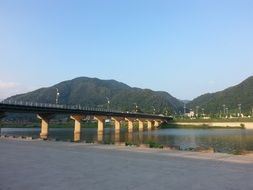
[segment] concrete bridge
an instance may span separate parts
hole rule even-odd
[[[97,121],[98,128],[97,126],[98,137],[100,137],[103,133],[105,125],[105,120],[110,119],[114,121],[115,133],[119,133],[120,131],[121,124],[123,121],[127,122],[128,132],[133,132],[133,123],[137,121],[139,131],[143,131],[145,122],[149,131],[153,128],[157,128],[162,122],[166,122],[172,120],[172,116],[157,115],[153,114],[130,112],[126,112],[107,109],[84,107],[77,105],[66,105],[52,104],[42,103],[22,102],[4,101],[0,103],[0,118],[4,118],[7,113],[33,113],[37,114],[37,118],[41,120],[41,128],[40,137],[44,139],[48,138],[49,124],[50,120],[56,115],[61,114],[69,114],[70,118],[74,120],[74,135],[75,139],[80,140],[81,126],[81,122],[83,119],[87,119],[87,116]]]

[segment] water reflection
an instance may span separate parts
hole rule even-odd
[[[105,134],[101,131],[97,131],[97,142],[102,143],[103,141],[103,134]]]
[[[143,143],[143,134],[144,136],[143,131],[139,131],[138,136],[138,141],[141,143]]]
[[[146,143],[150,141],[156,142],[163,145],[168,146],[180,147],[182,149],[201,147],[212,147],[215,151],[222,152],[232,152],[236,150],[246,150],[253,151],[253,130],[235,129],[168,129],[152,130],[134,131],[129,133],[127,129],[123,129],[119,131],[115,131],[111,128],[107,128],[102,132],[97,132],[97,130],[92,128],[82,128],[81,133],[74,133],[73,129],[69,128],[62,128],[58,129],[50,128],[49,131],[49,136],[44,138],[53,139],[58,139],[64,141],[73,141],[77,142],[81,141],[90,142],[96,142],[109,144],[116,143],[120,143],[127,142],[135,144],[139,144]],[[30,136],[38,139],[40,133],[40,129],[31,129],[19,128],[15,129],[11,128],[2,128],[1,135]]]
[[[81,134],[79,133],[74,133],[74,142],[79,142],[81,139]]]
[[[114,141],[115,143],[119,143],[120,141],[120,131],[115,131],[114,136]]]
[[[129,132],[125,134],[127,134],[127,140],[128,142],[132,142],[133,140],[133,132]]]

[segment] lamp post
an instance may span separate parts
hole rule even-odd
[[[228,108],[226,108],[226,118],[228,118]]]
[[[225,104],[221,105],[223,106],[224,116],[225,118],[226,112],[225,114],[226,110],[226,105]]]
[[[152,106],[153,110],[153,114],[155,114],[156,110],[154,106]]]
[[[137,103],[134,103],[135,107],[135,111],[137,114],[138,110],[138,106]]]
[[[241,104],[238,104],[238,111],[239,109],[238,117],[241,117]]]
[[[56,104],[58,104],[59,100],[60,93],[59,92],[58,88],[56,88]]]
[[[196,106],[196,117],[198,117],[198,114],[199,106]]]
[[[166,107],[165,114],[167,117],[168,115],[168,111]]]
[[[109,111],[110,107],[110,99],[107,97],[106,96],[107,102],[107,108]]]

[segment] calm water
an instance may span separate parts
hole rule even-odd
[[[171,146],[180,147],[180,149],[184,149],[200,147],[206,147],[204,148],[212,147],[215,151],[220,152],[233,153],[231,152],[243,150],[253,151],[253,130],[237,129],[163,129],[148,131],[128,133],[126,129],[122,129],[120,133],[115,134],[113,129],[106,128],[103,135],[97,134],[97,130],[93,128],[83,128],[82,131],[81,136],[74,137],[73,133],[73,129],[69,128],[51,128],[49,132],[49,139],[56,139],[64,141],[70,141],[77,140],[89,142],[114,143],[119,142],[130,142],[136,144],[148,143],[150,141],[165,145],[166,146]],[[1,135],[29,136],[37,138],[39,137],[40,129],[38,128],[31,129],[25,128],[1,128]]]

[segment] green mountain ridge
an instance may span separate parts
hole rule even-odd
[[[56,88],[58,89],[60,94],[59,99],[59,104],[77,105],[94,107],[107,108],[119,110],[126,111],[135,111],[137,105],[139,111],[150,113],[158,113],[167,114],[165,113],[171,114],[180,110],[182,111],[183,103],[166,92],[158,91],[153,91],[149,89],[133,88],[123,83],[119,82],[115,80],[101,80],[96,78],[80,77],[72,80],[64,81],[50,87],[37,89],[37,90],[23,94],[16,95],[9,98],[5,100],[20,101],[34,102],[47,103],[56,103]],[[109,99],[110,104],[106,103]]]
[[[204,112],[208,114],[215,114],[217,115],[221,113],[224,114],[224,108],[227,109],[225,112],[229,112],[230,114],[234,114],[239,113],[239,103],[241,108],[242,113],[247,114],[251,114],[253,107],[253,76],[251,76],[239,84],[228,88],[222,91],[217,92],[213,93],[208,93],[200,96],[196,98],[189,103],[187,104],[187,108],[190,109],[196,110],[197,105],[200,109],[204,108]]]

